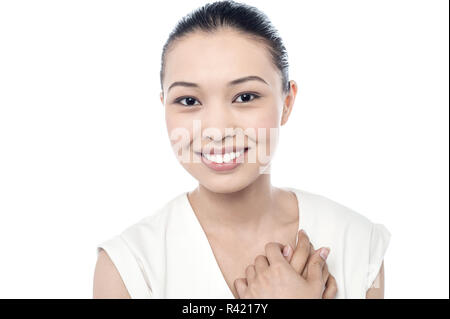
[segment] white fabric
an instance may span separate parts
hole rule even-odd
[[[207,238],[188,200],[187,192],[183,192],[165,204],[155,212],[127,228],[120,234],[113,237],[97,246],[97,254],[101,247],[107,252],[118,270],[132,298],[184,298],[188,299],[205,298],[235,299],[221,272]],[[331,250],[327,260],[329,271],[336,279],[338,288],[337,299],[346,298],[363,298],[378,273],[391,237],[389,231],[381,224],[375,224],[362,215],[325,197],[290,187],[283,188],[296,194],[299,206],[299,228],[305,229],[314,247],[328,246]]]

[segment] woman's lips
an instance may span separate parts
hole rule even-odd
[[[208,159],[201,153],[196,153],[201,157],[203,164],[204,164],[211,169],[215,170],[216,171],[228,171],[232,170],[244,162],[245,155],[246,155],[248,151],[248,147],[244,150],[245,151],[240,153],[240,156],[233,159],[226,163],[225,162],[219,163],[212,161]]]

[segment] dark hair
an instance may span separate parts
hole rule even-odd
[[[193,11],[181,19],[171,33],[163,48],[161,60],[161,69],[160,74],[161,90],[164,76],[165,59],[166,53],[173,42],[192,32],[199,30],[210,33],[214,32],[223,27],[231,27],[243,34],[251,35],[254,39],[267,45],[274,64],[280,71],[282,80],[282,89],[283,93],[289,93],[288,55],[282,40],[274,26],[271,23],[266,14],[254,7],[246,4],[239,3],[234,1],[226,0],[209,3]]]

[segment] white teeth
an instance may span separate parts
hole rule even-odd
[[[215,157],[215,162],[219,163],[223,163],[223,159],[222,154],[216,154]]]
[[[213,154],[204,154],[202,155],[208,159],[209,160],[218,163],[228,163],[234,159],[239,157],[242,154],[239,152],[231,152],[229,153],[212,155]]]

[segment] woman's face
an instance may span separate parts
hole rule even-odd
[[[183,167],[205,187],[214,192],[229,193],[241,190],[251,184],[262,174],[269,172],[269,165],[277,144],[279,127],[286,122],[292,108],[296,90],[296,83],[291,80],[291,93],[287,95],[282,94],[282,85],[280,73],[271,60],[269,52],[265,46],[232,30],[223,30],[213,34],[199,32],[193,33],[175,43],[166,55],[161,101],[165,108],[166,125],[173,149]],[[232,81],[252,76],[251,80]]]

